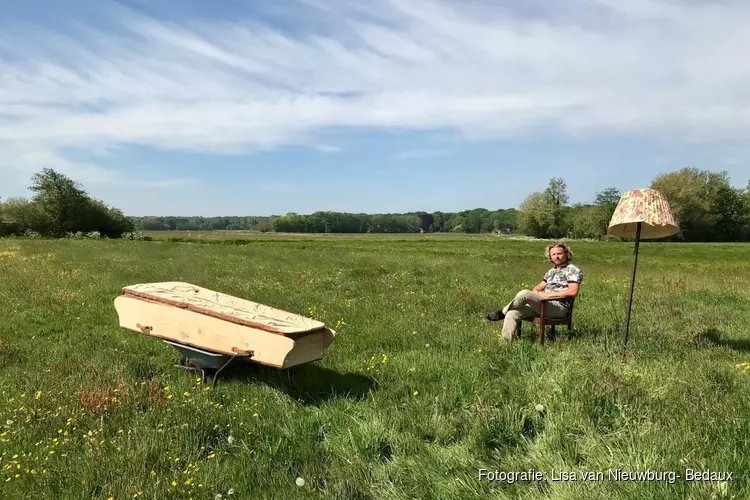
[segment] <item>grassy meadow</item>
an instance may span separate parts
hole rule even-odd
[[[522,341],[507,343],[499,337],[500,324],[485,321],[482,314],[505,304],[519,289],[534,287],[549,267],[542,256],[546,242],[485,235],[333,236],[265,234],[224,239],[216,234],[202,242],[0,239],[0,499],[253,499],[257,498],[434,499],[500,498],[553,499],[749,498],[750,381],[750,302],[748,245],[641,243],[627,364],[620,357],[633,244],[571,241],[576,263],[586,273],[570,334],[560,326],[556,341],[536,345],[536,327],[526,323]],[[216,387],[201,384],[192,374],[174,368],[180,355],[162,341],[119,328],[113,301],[125,285],[160,281],[185,281],[321,320],[338,332],[326,359],[284,371],[252,364],[223,373]],[[608,470],[647,471],[680,473],[677,481],[609,481]],[[479,469],[506,472],[535,470],[546,474],[545,480],[479,480]],[[687,469],[733,472],[730,481],[685,481]],[[603,481],[582,480],[581,472],[604,471]]]

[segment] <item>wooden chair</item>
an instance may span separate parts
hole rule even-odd
[[[543,299],[541,302],[541,315],[530,320],[534,324],[539,325],[539,344],[544,346],[545,334],[545,327],[549,325],[551,328],[552,337],[555,338],[555,325],[566,325],[569,331],[571,330],[572,320],[575,302],[575,297],[568,299],[570,305],[567,316],[560,318],[551,318],[545,317],[545,303],[554,300],[560,300],[558,299]]]

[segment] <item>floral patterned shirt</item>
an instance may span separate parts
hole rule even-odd
[[[544,290],[546,292],[559,292],[567,289],[569,283],[581,283],[583,279],[583,272],[576,266],[571,263],[560,265],[559,269],[554,267],[547,272],[542,280],[547,283]],[[569,299],[565,301],[566,303]]]

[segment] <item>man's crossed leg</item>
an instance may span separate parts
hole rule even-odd
[[[503,320],[502,336],[506,340],[510,341],[519,337],[520,329],[523,320],[527,320],[541,315],[542,297],[530,290],[522,290],[516,295],[514,299],[501,310],[486,315],[486,319],[493,321],[498,321]],[[545,308],[545,316],[549,318],[561,318],[566,316],[566,309],[560,301],[547,301]]]

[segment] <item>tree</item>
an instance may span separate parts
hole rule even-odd
[[[599,238],[604,234],[602,222],[602,207],[593,205],[579,205],[572,207],[570,222],[570,236],[574,238]]]
[[[549,180],[549,185],[544,192],[545,200],[553,207],[558,208],[567,204],[569,200],[566,192],[567,188],[565,181],[561,178],[553,178]]]
[[[119,209],[109,207],[103,202],[99,200],[87,199],[84,218],[77,223],[81,225],[76,230],[87,231],[98,231],[100,235],[112,238],[120,237],[124,233],[133,231],[135,227],[131,220],[124,215]]]
[[[30,189],[36,193],[33,199],[34,202],[39,203],[43,210],[48,216],[51,223],[49,230],[50,235],[60,237],[69,232],[74,232],[78,230],[88,204],[88,194],[81,189],[80,185],[62,174],[45,167],[41,172],[33,175]]]
[[[267,221],[263,221],[259,222],[254,226],[255,230],[256,230],[262,233],[265,233],[271,230],[271,224]]]
[[[478,208],[462,212],[459,214],[465,218],[462,224],[464,232],[471,233],[480,233],[482,228],[483,218],[490,213],[487,209],[482,208]]]
[[[742,191],[723,184],[718,186],[712,208],[713,216],[715,222],[708,235],[709,239],[716,241],[742,241],[747,233],[748,224],[750,224],[750,214],[747,209]]]
[[[543,192],[535,192],[528,196],[521,204],[519,208],[518,223],[519,228],[522,233],[531,236],[542,238],[548,238],[552,236],[553,228],[555,224],[554,214],[548,199]]]
[[[620,191],[614,187],[610,187],[596,194],[595,202],[594,202],[597,208],[594,212],[587,215],[590,217],[597,217],[598,237],[607,234],[608,226],[621,196]]]
[[[450,231],[455,232],[467,232],[467,220],[465,216],[461,215],[455,215],[451,220]]]
[[[156,217],[150,216],[146,216],[141,221],[141,226],[143,230],[151,231],[154,230],[164,230],[166,229],[163,223]],[[190,228],[193,229],[198,229],[196,228]]]
[[[6,222],[10,227],[6,229],[8,233],[22,232],[28,230],[44,235],[49,234],[54,223],[52,219],[40,203],[30,201],[24,198],[9,198],[3,205],[4,217]]]
[[[31,201],[23,199],[16,200],[11,204],[10,211],[23,229],[33,230],[47,236],[62,237],[70,233],[96,231],[108,237],[121,237],[123,233],[134,231],[135,224],[119,210],[108,206],[102,201],[93,199],[83,190],[79,183],[50,168],[45,168],[32,176],[32,185],[29,189],[36,193]]]
[[[446,217],[444,213],[439,211],[433,213],[432,231],[437,232],[441,232],[445,230],[446,226]]]
[[[686,241],[724,241],[742,233],[746,224],[742,204],[741,193],[730,186],[727,171],[717,172],[703,171],[693,168],[685,168],[679,171],[660,175],[652,182],[651,187],[659,191],[666,196],[680,229],[679,237]]]
[[[613,187],[609,187],[596,194],[595,205],[602,207],[610,207],[610,206],[614,209],[618,203],[621,196],[620,192],[617,188]]]
[[[492,217],[493,223],[491,229],[492,230],[507,232],[515,231],[518,226],[518,211],[515,209],[510,209],[506,210],[497,210]]]
[[[521,205],[518,215],[518,228],[525,234],[543,238],[559,238],[567,234],[569,225],[567,220],[571,209],[566,206],[568,200],[565,181],[560,178],[554,178],[549,181],[549,186],[542,192],[536,192],[527,197]]]
[[[549,236],[557,238],[564,236],[567,232],[567,225],[565,221],[565,207],[568,202],[567,188],[566,184],[562,178],[553,178],[549,180],[549,185],[542,195],[543,203],[547,206],[546,210],[550,211],[552,216],[552,224],[549,230]]]
[[[420,229],[425,232],[429,231],[435,219],[433,215],[425,212],[419,212],[416,214],[420,220]]]

